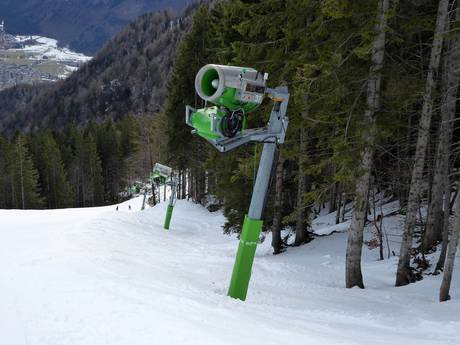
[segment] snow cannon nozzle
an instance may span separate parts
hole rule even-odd
[[[264,97],[266,82],[268,75],[251,68],[209,64],[202,67],[198,72],[195,79],[195,89],[197,93],[203,100],[208,101],[216,105],[225,107],[232,111],[243,108],[247,112],[254,110],[262,103]]]

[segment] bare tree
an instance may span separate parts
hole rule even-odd
[[[425,252],[431,248],[437,240],[441,239],[443,225],[442,218],[442,203],[444,191],[444,182],[449,180],[445,176],[449,168],[450,147],[451,143],[456,109],[456,104],[458,89],[458,85],[460,81],[460,36],[457,32],[449,42],[451,46],[444,55],[443,88],[443,98],[441,104],[441,124],[439,130],[439,138],[436,155],[436,159],[433,177],[432,190],[426,228],[423,241],[423,248]],[[460,11],[455,11],[455,21],[460,21]]]
[[[389,5],[389,0],[380,0],[378,4],[377,21],[375,28],[377,35],[373,44],[371,55],[371,65],[367,88],[367,108],[365,112],[365,117],[369,124],[368,129],[364,134],[365,147],[362,153],[362,158],[360,166],[360,175],[356,183],[356,193],[354,203],[354,209],[347,243],[346,262],[346,287],[350,288],[354,286],[364,287],[361,269],[361,261],[364,225],[366,217],[370,180],[370,176],[373,164],[374,147],[375,139],[375,128],[376,114],[380,106],[380,98],[381,82],[382,76],[381,71],[383,66],[386,35],[386,30]]]
[[[447,170],[444,175],[445,179],[444,185],[445,191],[444,190],[443,211],[443,220],[442,241],[441,252],[435,269],[433,274],[437,274],[443,269],[447,252],[448,239],[449,233],[450,204],[451,189],[450,181]]]
[[[437,74],[439,68],[444,35],[447,20],[448,0],[440,0],[438,8],[437,19],[430,59],[423,101],[422,113],[420,120],[414,162],[408,199],[404,231],[400,252],[395,285],[400,286],[406,285],[414,281],[413,274],[410,265],[410,256],[414,229],[421,196],[421,188],[430,128],[431,120],[433,109],[433,94],[436,86]]]
[[[444,273],[443,278],[440,289],[440,301],[442,302],[450,299],[449,293],[451,282],[456,252],[459,240],[460,228],[460,198],[457,196],[455,207],[455,220],[450,241],[448,247],[448,252],[444,269]],[[459,188],[460,184],[457,184],[457,188]]]

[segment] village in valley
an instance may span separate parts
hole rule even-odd
[[[31,84],[46,81],[54,81],[65,78],[80,67],[84,62],[88,61],[90,57],[74,52],[67,48],[59,47],[56,40],[44,37],[31,35],[23,36],[13,35],[8,32],[4,20],[0,20],[0,90],[20,84]]]

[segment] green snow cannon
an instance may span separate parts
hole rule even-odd
[[[172,168],[166,166],[159,163],[156,163],[154,166],[153,171],[150,177],[150,180],[156,185],[163,185],[165,184],[172,173]]]
[[[201,68],[196,76],[195,83],[195,90],[202,99],[213,104],[213,106],[197,109],[187,106],[186,111],[186,120],[187,124],[194,128],[196,134],[208,140],[214,141],[223,138],[231,138],[244,130],[246,126],[246,114],[255,110],[262,102],[264,98],[266,82],[269,76],[251,68],[208,64]]]
[[[177,196],[177,186],[178,184],[176,175],[173,173],[173,169],[157,162],[154,166],[153,171],[150,177],[151,181],[157,186],[170,186],[171,190],[171,193],[164,223],[164,229],[169,230],[170,225],[173,211]]]
[[[131,192],[134,194],[139,194],[143,186],[143,183],[139,181],[136,181],[131,188]]]

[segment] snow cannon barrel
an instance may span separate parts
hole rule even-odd
[[[187,106],[186,120],[187,124],[194,128],[196,133],[207,140],[216,140],[222,138],[232,138],[246,128],[246,114],[255,110],[262,102],[264,98],[267,78],[268,80],[268,75],[251,68],[208,64],[201,68],[196,75],[195,84],[196,91],[202,99],[215,105],[197,110]]]
[[[227,108],[232,111],[243,109],[245,113],[255,110],[263,101],[268,75],[261,73],[254,69],[250,68],[209,64],[202,67],[198,72],[195,79],[195,89],[199,96],[204,100]]]

